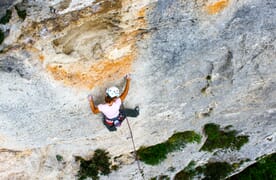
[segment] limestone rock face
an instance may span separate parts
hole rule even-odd
[[[138,0],[98,0],[90,1],[58,0],[45,1],[40,0],[4,1],[5,8],[12,7],[13,13],[9,23],[0,27],[6,33],[5,39],[1,45],[0,64],[0,179],[74,179],[80,166],[75,160],[76,156],[89,157],[96,148],[103,148],[110,152],[112,157],[120,157],[120,169],[107,176],[101,176],[101,179],[141,179],[140,175],[131,152],[133,151],[128,127],[125,122],[116,132],[109,132],[101,122],[101,115],[92,115],[87,99],[89,93],[93,93],[96,103],[103,103],[105,88],[113,84],[123,90],[125,73],[132,73],[131,89],[125,103],[126,107],[140,106],[141,112],[138,118],[129,118],[135,141],[137,147],[153,145],[164,141],[174,133],[180,131],[193,130],[203,135],[202,130],[203,125],[211,122],[224,126],[231,125],[243,135],[249,135],[249,142],[238,151],[219,151],[215,154],[199,151],[203,143],[189,145],[181,151],[169,154],[167,159],[157,166],[142,165],[146,180],[164,173],[172,177],[192,160],[202,164],[211,160],[234,162],[243,159],[252,159],[243,168],[262,155],[275,152],[276,124],[276,41],[276,0],[194,0],[190,1],[176,0]],[[13,8],[16,4],[27,11],[26,20],[21,20]],[[63,155],[62,163],[56,159],[56,155]],[[174,167],[176,171],[169,171],[170,167]]]
[[[15,1],[16,0],[2,0],[0,3],[0,15],[1,17],[5,15],[6,11]]]

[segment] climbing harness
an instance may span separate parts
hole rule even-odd
[[[133,136],[132,130],[129,123],[127,116],[125,118],[127,122],[128,127],[130,132],[131,140],[132,138],[132,143],[134,151],[135,160],[137,163],[138,169],[143,179],[145,179],[144,177],[144,173],[142,168],[141,168],[139,160],[138,160],[136,148]],[[125,110],[123,102],[122,103],[122,109]]]
[[[104,114],[104,120],[107,125],[112,126],[119,127],[123,121],[126,117],[126,114],[122,111],[120,109],[119,115],[116,117],[112,119],[107,118]]]

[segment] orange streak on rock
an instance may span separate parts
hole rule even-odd
[[[215,14],[216,14],[220,12],[229,4],[229,0],[221,0],[212,4],[209,5],[208,4],[206,8],[208,13],[212,15]]]
[[[135,58],[136,54],[135,46],[136,40],[136,36],[140,31],[133,31],[128,33],[124,33],[116,42],[117,46],[115,47],[119,48],[123,47],[127,45],[131,45],[131,54],[127,54],[120,58],[113,60],[109,59],[105,59],[99,60],[91,64],[91,62],[87,62],[81,61],[69,64],[55,64],[55,63],[47,65],[47,70],[51,73],[55,80],[63,81],[62,82],[67,85],[82,87],[91,89],[96,86],[103,84],[105,82],[114,80],[122,78],[126,74],[131,72],[131,65]]]
[[[39,59],[42,63],[45,59],[44,55],[41,54],[39,55]]]
[[[139,11],[137,15],[138,17],[138,19],[140,22],[141,23],[145,25],[146,25],[146,19],[145,21],[146,16],[146,12],[148,8],[146,7],[143,8]]]
[[[120,48],[121,48],[128,45],[132,45],[132,48],[136,48],[134,47],[137,39],[136,37],[139,33],[141,31],[137,30],[135,30],[130,32],[125,32],[124,34],[120,36],[116,43],[118,44],[117,47]]]
[[[45,57],[41,52],[41,51],[34,47],[30,45],[26,45],[28,46],[25,46],[25,51],[26,49],[29,53],[30,51],[30,53],[33,57],[33,59],[37,59],[42,63],[44,62],[45,58]]]
[[[55,80],[58,80],[62,82],[66,85],[91,89],[95,87],[103,84],[106,82],[111,81],[122,78],[126,74],[131,72],[131,68],[132,64],[136,57],[137,50],[136,43],[137,40],[142,38],[141,35],[143,35],[143,30],[146,26],[146,11],[149,7],[145,7],[137,12],[135,22],[133,27],[125,29],[117,38],[116,36],[116,41],[112,44],[111,49],[126,49],[130,48],[130,50],[126,50],[120,58],[116,59],[110,59],[114,56],[110,56],[110,54],[103,54],[104,59],[99,59],[95,62],[96,61],[83,61],[81,60],[73,63],[67,64],[63,64],[51,63],[47,65],[47,69],[51,74]]]
[[[134,55],[128,55],[116,60],[103,60],[96,63],[92,65],[87,70],[86,64],[77,63],[71,64],[67,67],[56,64],[49,64],[46,69],[52,74],[55,80],[61,80],[64,84],[69,85],[84,87],[91,89],[96,86],[102,84],[107,81],[118,79],[122,77],[131,71],[131,64],[134,59]]]
[[[141,9],[138,13],[138,18],[141,17],[145,17],[146,13],[147,7],[145,7]]]
[[[139,11],[137,15],[138,17],[138,23],[139,23],[141,28],[145,28],[147,26],[146,17],[146,10],[149,8],[145,7],[143,8]]]
[[[47,68],[47,70],[51,72],[54,77],[54,79],[59,80],[63,80],[69,77],[68,74],[68,73],[64,68],[60,67],[58,66],[60,65],[48,65]]]

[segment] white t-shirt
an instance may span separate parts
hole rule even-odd
[[[117,117],[119,115],[119,111],[121,104],[122,103],[120,98],[117,98],[113,104],[112,105],[106,104],[100,104],[99,103],[98,108],[107,118],[111,119]]]

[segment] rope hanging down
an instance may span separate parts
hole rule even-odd
[[[135,160],[137,163],[138,169],[143,179],[145,179],[144,176],[143,170],[142,169],[140,165],[140,163],[137,156],[137,153],[134,140],[132,130],[129,123],[127,116],[125,119],[126,119],[127,123],[130,133],[131,139],[132,139],[132,143],[134,151]],[[122,102],[122,108],[124,111],[125,107],[124,109],[124,105]]]

